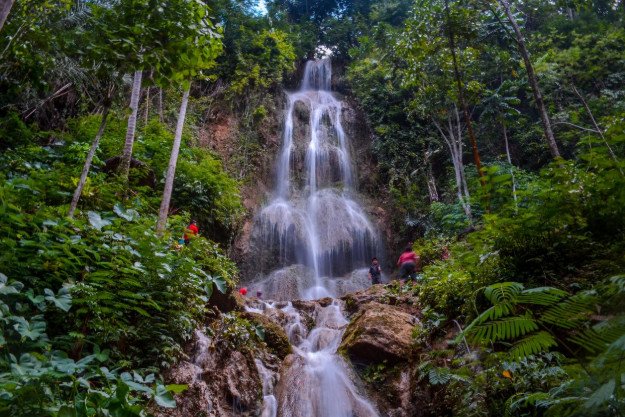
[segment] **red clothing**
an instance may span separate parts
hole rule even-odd
[[[187,228],[191,233],[193,235],[197,235],[199,232],[199,228],[194,224],[190,224]],[[185,233],[183,238],[184,240],[188,240],[189,238],[187,234],[188,233]]]
[[[398,260],[397,265],[401,265],[407,262],[412,262],[416,264],[418,264],[418,257],[414,252],[410,251],[411,252],[406,252],[402,253]]]

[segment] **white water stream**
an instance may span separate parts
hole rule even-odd
[[[260,253],[254,255],[260,259],[270,258],[275,269],[251,286],[251,293],[261,292],[264,299],[287,301],[299,299],[311,300],[337,296],[369,286],[366,267],[371,256],[377,255],[379,245],[376,231],[356,198],[350,145],[342,121],[343,103],[331,93],[331,62],[326,59],[307,62],[300,90],[288,94],[282,147],[278,158],[276,185],[273,198],[261,211],[255,222],[255,233]],[[341,302],[335,299],[329,304],[311,303],[307,306],[315,311],[300,311],[290,303],[261,302],[255,311],[280,319],[294,349],[294,354],[287,358],[277,383],[275,374],[267,370],[260,360],[256,364],[263,381],[264,407],[262,417],[377,417],[376,409],[361,394],[354,383],[356,379],[347,363],[336,353],[348,322],[343,314]]]

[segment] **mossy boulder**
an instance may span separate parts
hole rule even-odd
[[[264,340],[271,353],[273,353],[281,359],[283,359],[292,352],[292,349],[288,337],[282,328],[270,319],[262,314],[250,312],[246,312],[241,314],[242,317],[247,319],[253,323],[261,326],[264,330]]]
[[[386,360],[390,364],[411,359],[415,352],[415,347],[412,336],[413,328],[420,323],[417,318],[405,312],[396,307],[375,302],[371,302],[361,306],[359,312],[353,317],[344,334],[339,350],[343,354],[347,355],[354,363],[363,364],[380,363]]]

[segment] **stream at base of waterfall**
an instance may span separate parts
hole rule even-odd
[[[260,293],[265,301],[250,310],[269,315],[279,310],[280,316],[289,318],[282,323],[295,352],[286,358],[279,375],[270,371],[257,359],[256,364],[263,383],[264,407],[262,417],[373,417],[379,414],[357,389],[357,378],[337,351],[347,323],[340,300],[334,299],[329,303],[314,303],[314,311],[308,313],[308,326],[303,322],[302,314],[290,301],[335,298],[370,285],[366,268],[372,256],[379,256],[380,245],[378,235],[359,202],[355,186],[351,144],[343,126],[342,116],[344,105],[331,91],[332,76],[330,59],[307,62],[299,91],[288,93],[282,145],[276,166],[276,186],[271,200],[256,217],[252,235],[257,253],[252,253],[253,259],[259,259],[257,280],[249,285],[250,295]]]

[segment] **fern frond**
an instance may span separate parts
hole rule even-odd
[[[513,304],[509,302],[504,302],[492,306],[480,314],[474,321],[471,325],[476,324],[474,325],[481,324],[488,321],[495,320],[508,315],[513,312],[514,308]]]
[[[616,383],[614,379],[610,379],[609,381],[604,384],[599,388],[589,397],[585,403],[585,408],[592,408],[599,407],[606,403],[612,396],[616,387]]]
[[[616,341],[621,338],[625,333],[625,316],[620,316],[611,318],[601,322],[593,326],[593,329],[600,335],[603,340],[610,344]]]
[[[530,304],[546,306],[550,306],[558,302],[569,294],[565,291],[551,287],[536,287],[538,288],[524,289],[516,298],[516,302],[526,304]]]
[[[484,291],[485,296],[492,304],[496,304],[501,303],[505,301],[510,301],[514,299],[523,291],[524,287],[521,283],[515,282],[504,282],[488,286]]]
[[[546,351],[551,347],[558,345],[552,335],[545,331],[541,331],[531,335],[515,343],[509,353],[512,358],[518,359],[522,359],[535,354]]]
[[[615,288],[615,289],[612,294],[621,293],[625,293],[625,275],[616,275],[618,276],[611,277],[609,281]]]
[[[442,385],[446,384],[452,380],[452,374],[449,368],[441,367],[432,367],[429,371],[428,375],[430,384],[435,385]]]
[[[579,416],[578,409],[581,404],[584,400],[583,398],[572,396],[567,397],[557,398],[552,398],[548,400],[537,402],[537,406],[544,408],[548,408],[543,416],[547,417],[566,417],[575,415]],[[579,406],[577,408],[573,405]]]
[[[581,347],[587,351],[591,353],[597,353],[605,350],[608,344],[597,331],[593,328],[587,328],[567,338],[572,342]]]
[[[551,400],[551,396],[547,393],[541,392],[537,392],[535,393],[519,393],[512,396],[506,401],[505,416],[507,417],[516,416],[518,412],[529,406],[535,406],[537,402],[542,401],[547,401]]]
[[[579,326],[581,323],[586,322],[593,311],[597,302],[597,297],[595,292],[587,291],[576,294],[546,310],[542,315],[540,319],[542,322],[554,325],[566,329],[572,329]]]
[[[499,340],[512,340],[532,332],[538,329],[538,325],[531,315],[523,315],[525,316],[509,317],[499,320],[491,321],[483,324],[474,326],[469,333],[469,337],[476,342],[495,342]]]

